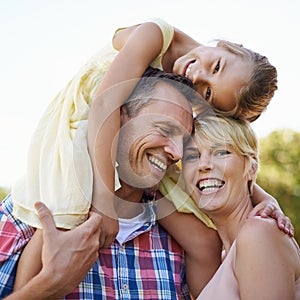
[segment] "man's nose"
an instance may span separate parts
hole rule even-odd
[[[165,145],[164,150],[168,157],[170,159],[174,162],[176,162],[180,160],[182,158],[183,154],[183,141],[182,137],[176,137],[168,140],[170,141]]]

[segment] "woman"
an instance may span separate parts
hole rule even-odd
[[[258,141],[248,122],[224,117],[199,115],[195,121],[194,141],[190,141],[185,148],[183,163],[183,172],[186,188],[200,209],[206,213],[215,224],[223,244],[225,257],[220,267],[213,277],[200,294],[197,299],[281,299],[300,299],[300,254],[299,247],[294,239],[278,230],[276,223],[273,219],[248,216],[253,207],[251,200],[251,195],[258,168]]]

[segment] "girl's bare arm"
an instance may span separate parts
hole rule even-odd
[[[100,246],[104,247],[109,246],[114,239],[118,229],[115,211],[113,206],[114,180],[114,170],[116,158],[116,149],[117,141],[116,137],[120,127],[120,107],[132,91],[146,69],[161,51],[163,43],[163,38],[159,27],[153,23],[144,23],[133,30],[127,40],[107,71],[97,91],[91,107],[89,115],[88,140],[88,146],[92,164],[94,177],[93,182],[93,199],[92,204],[94,208],[102,214],[103,218],[102,232]]]
[[[185,250],[186,270],[186,275],[190,293],[193,297],[197,297],[208,282],[212,277],[221,263],[221,252],[222,244],[216,230],[209,228],[193,214],[183,213],[178,212],[170,201],[162,203],[159,199],[158,204],[159,215],[162,211],[164,216],[166,211],[171,213],[158,220],[159,222],[180,245]]]

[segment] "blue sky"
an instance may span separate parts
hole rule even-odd
[[[188,1],[166,0],[107,1],[104,6],[102,0],[0,0],[0,35],[1,39],[0,56],[0,77],[1,89],[0,132],[2,144],[0,151],[0,186],[9,187],[24,172],[27,148],[34,129],[45,108],[57,93],[86,61],[92,55],[108,42],[116,28],[136,23],[153,16],[160,17],[184,31],[200,42],[205,43],[217,38],[222,38],[241,43],[245,46],[267,56],[277,68],[279,75],[279,88],[267,111],[253,126],[259,136],[265,136],[274,130],[287,127],[300,131],[298,95],[300,60],[298,58],[300,51],[299,35],[300,21],[298,14],[300,10],[300,2],[296,0],[247,0],[243,1],[233,0]]]

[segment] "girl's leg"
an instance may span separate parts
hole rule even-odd
[[[42,267],[41,257],[43,240],[42,235],[42,230],[37,229],[33,236],[29,242],[25,247],[23,251],[19,260],[14,287],[14,290],[18,290],[23,286],[33,277],[38,274]]]

